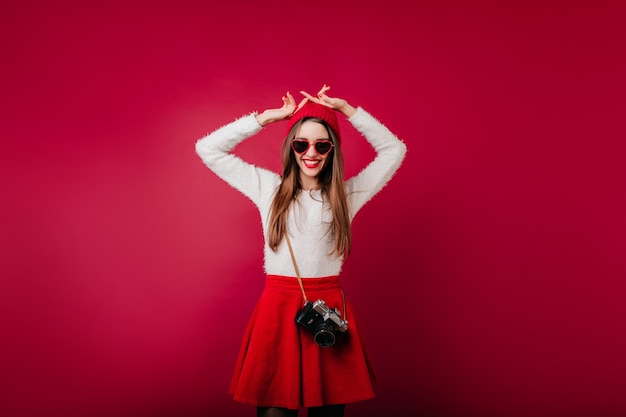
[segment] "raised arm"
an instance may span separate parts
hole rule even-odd
[[[377,154],[374,160],[357,175],[346,182],[346,190],[350,200],[353,218],[363,205],[367,202],[387,184],[400,166],[406,154],[406,145],[393,134],[389,129],[360,107],[355,108],[343,99],[330,97],[325,93],[331,88],[325,85],[315,97],[303,91],[301,93],[309,100],[335,109],[346,115],[351,123],[365,138],[372,146]]]
[[[376,156],[373,161],[357,174],[346,182],[346,187],[351,203],[353,216],[376,194],[387,184],[401,165],[405,157],[407,149],[405,144],[385,126],[363,109],[359,107],[353,116],[348,119],[351,123],[365,138],[372,146],[376,152]]]
[[[261,114],[256,115],[256,119],[261,126],[264,126],[271,123],[287,119],[293,115],[304,103],[305,99],[302,100],[297,106],[294,98],[289,91],[285,96],[282,96],[283,106],[279,108],[268,109],[264,110]]]
[[[242,117],[214,131],[196,142],[196,151],[203,161],[214,173],[248,197],[258,206],[264,185],[273,186],[277,185],[280,178],[277,174],[251,164],[244,161],[231,152],[239,143],[259,132],[267,124],[288,118],[298,108],[292,95],[288,92],[283,98],[283,107],[268,109],[259,114],[253,113]]]

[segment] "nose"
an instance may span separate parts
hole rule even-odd
[[[319,155],[314,145],[315,144],[309,143],[309,146],[305,154],[305,156],[311,157],[315,157]]]

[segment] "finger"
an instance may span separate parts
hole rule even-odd
[[[300,91],[300,93],[313,102],[318,102],[319,100],[318,98],[314,97],[308,93],[304,91]]]
[[[330,88],[330,86],[327,86],[325,83],[318,93],[318,96],[324,95],[326,91],[328,91]]]
[[[321,95],[316,98],[315,98],[314,102],[334,109],[335,107],[333,103],[334,99],[324,94],[321,94]]]
[[[295,104],[295,100],[289,91],[286,94],[286,99],[285,103],[290,105],[294,105]]]
[[[294,112],[294,114],[304,106],[309,100],[308,98],[303,98],[296,108]]]
[[[319,95],[320,101],[324,104],[329,104],[331,100],[330,99],[327,95],[323,94],[321,94]]]

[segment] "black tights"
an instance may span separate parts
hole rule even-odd
[[[343,417],[344,415],[345,405],[340,404],[338,405],[330,405],[318,407],[312,407],[308,408],[308,417]],[[298,410],[292,410],[284,408],[268,407],[257,407],[257,417],[297,417],[298,413]]]

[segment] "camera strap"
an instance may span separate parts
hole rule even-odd
[[[300,274],[297,264],[292,246],[287,232],[285,232],[285,237],[290,253],[296,274],[302,292],[304,303],[308,302]],[[346,302],[345,295],[342,288],[340,290],[342,295],[343,307],[343,319],[346,320]]]
[[[302,293],[305,304],[308,300],[305,293],[305,292],[302,281],[296,261],[293,249],[287,232],[286,231],[285,236],[290,253],[296,274]]]

